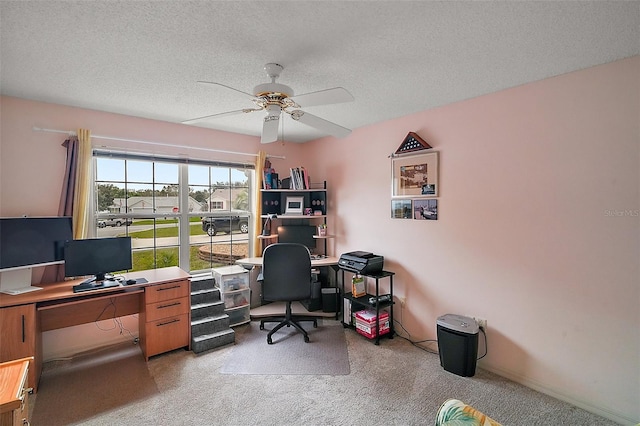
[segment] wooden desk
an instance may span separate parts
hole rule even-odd
[[[265,317],[270,317],[278,314],[284,312],[284,304],[277,302],[262,306],[258,303],[254,306],[252,303],[251,312],[251,319],[259,319]],[[310,312],[299,302],[295,302],[291,305],[295,315],[299,316],[324,317],[335,317],[337,320],[339,312],[334,313],[330,312]],[[311,259],[311,268],[326,267],[333,267],[335,271],[335,276],[337,281],[337,266],[339,262],[339,257],[328,257],[317,259]],[[262,268],[263,261],[263,257],[248,257],[237,260],[236,263],[248,269],[256,267]],[[257,291],[260,295],[259,297],[261,301],[261,291]]]
[[[140,346],[146,359],[154,355],[182,347],[190,348],[190,275],[176,266],[125,274],[125,280],[145,278],[147,283],[99,289],[80,293],[73,293],[72,287],[82,281],[82,279],[40,285],[43,290],[16,295],[0,294],[0,330],[2,341],[0,345],[0,362],[27,357],[34,357],[29,369],[29,386],[37,390],[42,364],[42,332],[112,318],[113,314],[106,314],[106,307],[115,306],[118,317],[139,313]]]
[[[29,406],[28,402],[30,389],[27,388],[27,375],[29,364],[31,357],[22,359],[5,362],[0,364],[0,425],[5,426],[29,425]]]
[[[317,259],[311,259],[311,267],[317,267],[334,266],[338,265],[339,261],[339,257],[328,256],[328,257]],[[237,260],[236,263],[245,267],[262,267],[262,257],[248,257]]]

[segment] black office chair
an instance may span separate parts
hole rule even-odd
[[[263,253],[262,280],[262,293],[264,301],[286,301],[286,307],[285,315],[281,316],[262,319],[260,323],[260,329],[264,329],[264,323],[281,321],[268,333],[267,340],[268,344],[273,344],[272,335],[284,326],[293,326],[303,334],[305,342],[309,342],[308,334],[298,322],[303,321],[312,321],[317,328],[317,318],[293,317],[291,306],[293,301],[305,300],[311,298],[311,285],[312,279],[310,253],[307,247],[301,244],[289,243],[276,243],[266,247]]]

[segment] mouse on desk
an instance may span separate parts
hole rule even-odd
[[[138,282],[134,279],[129,279],[125,281],[125,284],[128,285],[136,284]]]

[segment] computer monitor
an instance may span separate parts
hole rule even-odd
[[[278,242],[285,243],[297,243],[305,245],[312,253],[316,247],[316,239],[314,237],[316,230],[316,226],[302,225],[285,225],[277,227],[278,235]]]
[[[17,294],[42,288],[31,286],[32,278],[32,268],[37,267],[63,263],[63,250],[64,242],[72,238],[72,217],[15,217],[13,218],[0,218],[0,291],[11,294]]]
[[[93,284],[96,286],[103,286],[103,283],[112,273],[132,269],[132,250],[131,237],[112,237],[110,238],[99,238],[93,239],[71,240],[67,241],[64,246],[65,270],[65,276],[70,277],[77,277],[91,275],[91,277],[83,282],[82,285]]]

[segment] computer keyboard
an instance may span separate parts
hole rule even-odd
[[[105,281],[98,282],[82,283],[73,287],[73,292],[75,293],[88,291],[119,286],[121,281],[113,280],[103,280]]]

